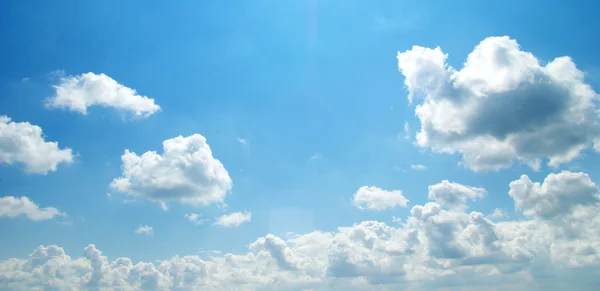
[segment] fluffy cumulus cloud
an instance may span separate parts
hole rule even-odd
[[[27,197],[22,197],[6,196],[0,198],[0,218],[5,217],[12,218],[22,216],[34,221],[43,221],[52,219],[57,216],[66,216],[65,213],[53,207],[45,207],[41,208]]]
[[[422,125],[416,137],[416,145],[438,152],[462,154],[464,166],[476,171],[496,170],[507,167],[517,161],[536,169],[545,158],[551,167],[570,161],[579,155],[582,150],[593,145],[598,150],[599,133],[598,112],[595,103],[597,96],[592,87],[584,82],[584,73],[578,70],[570,57],[559,57],[544,65],[531,53],[521,50],[516,41],[507,37],[489,37],[480,42],[468,56],[462,68],[458,70],[446,64],[447,55],[438,47],[434,49],[416,46],[407,51],[398,53],[398,66],[405,78],[405,84],[409,92],[409,101],[418,100],[415,112]]]
[[[25,166],[25,171],[30,173],[43,174],[57,170],[57,166],[62,163],[72,163],[74,157],[71,148],[60,148],[57,142],[49,142],[45,140],[42,130],[39,126],[33,125],[27,122],[15,122],[6,116],[0,116],[0,163],[4,163],[8,164],[19,163]]]
[[[583,173],[564,172],[559,174],[549,174],[543,183],[532,182],[527,175],[522,175],[520,179],[515,181],[511,182],[509,195],[514,199],[516,208],[522,210],[525,215],[535,217],[542,219],[551,219],[563,217],[565,215],[569,215],[583,206],[600,203],[599,189],[587,174]]]
[[[95,106],[110,107],[127,112],[139,117],[146,117],[160,110],[159,106],[155,104],[154,99],[139,95],[136,91],[121,84],[105,74],[97,74],[90,72],[79,75],[62,77],[57,85],[54,85],[55,92],[54,96],[48,98],[46,105],[50,108],[60,108],[78,112],[85,115],[89,107]]]
[[[366,221],[329,232],[316,231],[283,239],[272,234],[259,238],[248,246],[248,252],[241,254],[213,254],[203,258],[196,256],[177,256],[162,261],[133,263],[129,258],[117,258],[111,261],[93,245],[86,246],[80,258],[71,258],[58,246],[39,246],[29,257],[0,260],[0,285],[11,290],[32,290],[37,288],[51,290],[557,290],[596,290],[600,273],[600,209],[598,186],[584,173],[561,172],[549,175],[542,183],[532,182],[526,175],[510,183],[509,195],[514,199],[516,208],[530,219],[495,222],[476,211],[467,212],[465,207],[455,207],[470,199],[483,196],[478,188],[442,182],[426,204],[413,206],[408,216],[397,226],[389,226],[382,222]],[[461,197],[454,200],[440,197]]]
[[[186,204],[199,205],[205,205],[223,202],[226,195],[232,187],[232,180],[222,163],[213,157],[211,149],[202,135],[195,134],[187,137],[178,136],[164,141],[162,155],[154,151],[148,151],[141,155],[126,150],[122,157],[122,176],[114,179],[110,186],[115,190],[126,193],[135,197],[143,197],[159,203],[164,207],[168,201],[175,201]]]
[[[135,230],[135,234],[149,236],[153,236],[154,232],[153,227],[146,225],[141,225]]]
[[[382,210],[398,207],[406,207],[410,201],[405,198],[400,190],[395,190],[389,191],[373,186],[361,186],[353,196],[353,203],[357,208],[364,209],[381,211]]]
[[[467,201],[485,197],[487,193],[486,189],[468,186],[443,180],[442,182],[428,187],[428,198],[433,201],[448,208],[454,208],[463,210],[467,208]]]
[[[245,211],[243,212],[236,212],[224,215],[216,219],[215,224],[222,227],[231,228],[237,227],[245,223],[250,222],[252,215],[250,212]]]

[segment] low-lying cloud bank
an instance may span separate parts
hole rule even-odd
[[[163,261],[134,263],[128,258],[107,259],[95,245],[86,246],[82,257],[69,257],[59,245],[39,246],[28,258],[17,258],[0,261],[0,287],[9,290],[30,290],[37,288],[50,290],[335,290],[596,290],[600,273],[600,196],[598,187],[586,173],[563,172],[549,175],[543,182],[535,182],[525,175],[510,183],[509,195],[513,198],[517,210],[525,219],[499,222],[479,212],[468,210],[468,200],[483,199],[485,190],[446,181],[428,188],[431,202],[413,206],[409,216],[397,227],[374,221],[367,221],[330,232],[313,232],[285,239],[269,234],[250,244],[246,254],[228,254],[203,258],[196,256],[177,256]]]

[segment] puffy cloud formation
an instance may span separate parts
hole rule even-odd
[[[135,234],[150,236],[153,236],[154,232],[153,228],[151,226],[145,225],[141,225],[135,230]]]
[[[514,199],[516,208],[521,209],[526,216],[531,216],[542,219],[551,219],[568,215],[588,205],[600,203],[599,188],[590,178],[586,173],[574,173],[566,171],[559,174],[549,174],[543,183],[532,182],[527,175],[522,175],[520,179],[510,183],[510,190],[509,195]]]
[[[213,203],[223,202],[226,195],[232,186],[232,180],[221,162],[213,157],[211,149],[202,135],[196,134],[186,137],[180,136],[163,141],[163,154],[161,155],[153,151],[146,152],[140,156],[128,150],[122,155],[122,176],[114,179],[111,184],[112,188],[136,197],[144,197],[159,203],[163,206],[169,201],[177,201],[184,204],[201,205],[207,205]]]
[[[49,142],[45,141],[42,130],[39,126],[33,125],[27,122],[13,122],[8,116],[0,116],[0,163],[12,164],[16,162],[24,165],[27,173],[46,174],[52,171],[56,171],[58,164],[63,163],[72,163],[73,159],[73,154],[70,148],[60,149],[57,142]]]
[[[224,215],[218,218],[215,222],[215,224],[223,227],[230,228],[237,227],[244,223],[250,222],[252,216],[250,212],[245,211],[243,212],[236,212]]]
[[[550,167],[573,160],[584,149],[593,145],[598,150],[599,133],[598,114],[594,101],[597,95],[591,87],[584,82],[584,75],[569,57],[559,57],[542,66],[533,54],[521,50],[516,41],[507,37],[489,37],[480,42],[469,55],[461,70],[457,70],[446,64],[447,55],[438,47],[434,49],[416,46],[410,50],[398,53],[398,66],[404,76],[410,102],[417,98],[422,102],[416,106],[415,112],[421,123],[421,128],[416,137],[416,145],[438,152],[462,154],[464,166],[476,171],[496,170],[510,166],[516,160],[537,169],[543,159],[547,158]]]
[[[389,191],[373,186],[361,186],[353,197],[353,202],[355,207],[362,209],[376,210],[379,211],[396,207],[406,207],[409,202],[409,200],[405,198],[400,190],[395,190]]]
[[[0,217],[9,217],[11,218],[19,216],[25,216],[29,219],[35,221],[43,221],[52,219],[57,216],[66,216],[65,213],[53,207],[47,207],[41,208],[27,197],[23,196],[23,197],[6,196],[0,198]]]
[[[596,290],[600,271],[600,205],[597,201],[599,188],[583,173],[564,172],[549,175],[542,184],[534,183],[524,176],[510,184],[510,192],[518,209],[522,210],[531,220],[496,222],[490,221],[479,212],[455,208],[453,203],[441,204],[435,201],[413,207],[405,221],[396,228],[377,221],[366,221],[330,232],[317,231],[285,239],[269,234],[250,244],[246,254],[215,254],[204,258],[196,256],[179,256],[156,262],[139,262],[135,264],[128,258],[120,258],[110,261],[93,245],[86,247],[81,258],[71,258],[58,246],[40,246],[27,258],[0,261],[0,285],[11,290],[31,290],[37,288],[58,290],[322,290]],[[464,193],[477,188],[452,186],[439,188],[435,197],[455,197],[456,193],[443,195],[440,191],[454,192],[460,187],[464,196],[474,196]]]
[[[138,95],[135,90],[120,84],[110,77],[104,74],[96,74],[89,72],[82,75],[62,77],[59,84],[52,86],[55,90],[55,95],[49,98],[45,105],[50,108],[60,108],[79,112],[85,115],[89,107],[94,106],[112,107],[124,111],[129,112],[139,117],[147,117],[160,110],[159,105],[155,104],[154,100],[145,96]]]
[[[467,208],[467,200],[473,200],[485,197],[487,193],[486,189],[467,186],[456,183],[452,183],[444,179],[442,182],[428,187],[428,198],[443,206],[450,208],[455,208],[463,210]]]

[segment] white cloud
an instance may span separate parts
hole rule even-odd
[[[61,77],[59,84],[52,86],[55,90],[55,95],[47,99],[46,106],[50,108],[60,108],[79,112],[85,115],[89,107],[93,106],[112,107],[118,110],[129,112],[138,117],[147,117],[160,110],[160,107],[156,104],[153,99],[143,96],[137,94],[136,90],[127,87],[119,83],[105,74],[96,74],[89,72],[80,75]]]
[[[250,212],[245,211],[243,212],[236,212],[221,216],[216,220],[215,224],[224,227],[229,228],[238,227],[242,224],[245,223],[250,222],[252,215]]]
[[[146,152],[140,156],[128,150],[122,155],[123,169],[122,176],[114,179],[110,186],[114,189],[123,192],[135,197],[143,197],[159,203],[163,209],[168,201],[175,201],[186,204],[199,205],[206,205],[214,203],[222,203],[227,193],[232,188],[232,181],[222,163],[213,157],[211,149],[202,135],[196,134],[186,137],[180,136],[163,141],[163,154],[161,155],[153,151]]]
[[[35,221],[43,221],[52,219],[57,216],[66,216],[65,213],[53,207],[47,207],[41,208],[27,197],[22,197],[6,196],[0,198],[0,217],[8,217],[13,218],[19,216],[25,216],[29,219]]]
[[[428,198],[443,207],[453,209],[465,210],[467,207],[467,200],[473,200],[485,197],[487,193],[486,189],[467,186],[464,185],[443,180],[442,182],[428,187]]]
[[[557,58],[542,66],[532,53],[521,51],[517,42],[507,37],[491,37],[483,40],[468,57],[462,69],[457,70],[447,65],[446,56],[439,47],[432,49],[416,46],[409,50],[398,54],[398,66],[405,78],[405,84],[409,91],[409,101],[421,100],[415,111],[422,126],[415,141],[419,146],[443,153],[460,153],[463,158],[462,164],[475,171],[496,170],[510,166],[515,160],[537,169],[542,159],[549,159],[548,164],[554,166],[570,161],[584,149],[590,147],[599,135],[598,116],[594,100],[597,95],[589,85],[584,82],[583,75],[568,56]]]
[[[493,212],[492,212],[490,216],[495,219],[499,219],[504,218],[507,216],[507,213],[503,210],[499,208],[495,208]]]
[[[411,164],[411,169],[416,170],[424,170],[427,168],[424,165],[420,164]]]
[[[207,221],[208,220],[204,218],[203,219],[201,214],[191,213],[187,214],[185,214],[184,217],[189,221],[195,224],[201,224]]]
[[[152,227],[147,225],[141,225],[135,230],[135,234],[150,236],[153,236],[154,232],[154,231]]]
[[[309,159],[310,160],[316,160],[321,158],[321,154],[318,152],[314,153]]]
[[[237,139],[240,144],[244,144],[244,145],[248,143],[249,142],[245,139],[243,138],[239,138]]]
[[[532,182],[527,175],[522,175],[520,179],[510,183],[510,190],[509,195],[514,199],[516,208],[523,211],[524,215],[545,219],[560,217],[564,215],[570,214],[583,205],[595,205],[600,203],[600,190],[587,174],[583,173],[575,173],[568,171],[564,171],[558,174],[553,173],[548,175],[542,184],[536,182]]]
[[[410,139],[410,129],[409,125],[407,121],[405,121],[404,126],[404,139]]]
[[[361,186],[353,196],[353,202],[355,207],[362,209],[376,210],[380,211],[397,207],[407,207],[409,200],[405,198],[400,190],[394,190],[390,191],[384,190],[375,186]]]
[[[376,221],[366,221],[329,232],[314,231],[309,233],[293,235],[286,239],[270,234],[258,238],[249,245],[247,253],[237,254],[213,252],[206,258],[193,255],[180,255],[163,261],[134,263],[128,258],[117,258],[112,262],[93,245],[86,246],[81,257],[71,257],[60,247],[54,245],[37,247],[28,257],[0,260],[0,285],[11,290],[55,289],[64,290],[291,290],[584,290],[596,290],[600,267],[600,204],[589,199],[591,189],[598,188],[585,173],[560,172],[547,177],[543,184],[528,188],[527,179],[521,178],[511,183],[510,187],[516,202],[533,219],[497,222],[490,221],[477,211],[467,212],[454,208],[448,209],[434,201],[414,206],[404,222],[395,227]],[[562,201],[564,193],[570,193],[579,202],[554,205],[549,203],[551,211],[546,210],[545,201]],[[473,189],[474,187],[457,184],[455,188]],[[560,190],[552,191],[552,186],[558,186]],[[545,186],[547,191],[540,193]]]
[[[45,141],[42,130],[39,126],[33,125],[27,122],[13,122],[8,116],[0,116],[0,163],[12,164],[15,163],[22,163],[25,167],[25,171],[29,173],[46,174],[49,172],[56,171],[58,165],[62,163],[73,163],[73,154],[70,148],[60,149],[57,142],[49,142]]]

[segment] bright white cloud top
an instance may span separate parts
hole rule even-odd
[[[6,196],[0,198],[0,218],[4,217],[13,218],[21,216],[25,217],[33,221],[43,221],[52,219],[58,216],[66,216],[65,213],[53,207],[46,207],[42,208],[25,196],[22,197]]]
[[[483,40],[469,55],[461,70],[457,70],[446,64],[447,55],[438,47],[434,49],[416,46],[410,50],[398,53],[398,66],[405,78],[405,84],[409,92],[409,101],[420,101],[415,112],[421,123],[421,128],[416,137],[416,143],[421,147],[444,153],[461,153],[465,166],[475,171],[488,171],[509,167],[515,160],[537,169],[543,159],[548,159],[548,164],[554,166],[570,161],[579,155],[582,150],[593,145],[598,149],[599,128],[597,109],[594,101],[597,95],[589,85],[584,82],[584,75],[569,57],[559,57],[542,66],[533,54],[521,50],[516,41],[507,37],[490,37]]]
[[[179,290],[221,290],[225,289],[248,290],[305,290],[441,290],[449,285],[460,286],[460,290],[486,290],[489,286],[500,287],[504,290],[593,290],[600,270],[600,210],[598,186],[586,174],[565,171],[547,176],[542,184],[531,182],[526,175],[510,184],[510,196],[514,198],[517,208],[522,210],[531,220],[493,222],[477,211],[465,212],[447,203],[429,202],[423,205],[415,205],[406,219],[397,228],[381,222],[367,221],[330,232],[314,231],[285,240],[271,234],[259,238],[249,246],[249,252],[241,255],[228,254],[206,258],[195,256],[177,256],[164,261],[132,263],[129,258],[119,258],[111,262],[93,245],[88,245],[82,258],[71,258],[58,246],[40,246],[27,258],[0,261],[0,283],[12,290],[28,290],[51,283],[57,289],[81,289],[87,286],[118,289]],[[448,184],[437,188],[434,197],[472,197],[468,190],[476,188],[458,184]]]
[[[149,236],[153,236],[154,234],[154,232],[153,227],[146,225],[141,225],[135,230],[135,234]]]
[[[522,211],[524,215],[541,219],[548,219],[561,218],[565,215],[569,215],[575,212],[583,211],[582,206],[589,205],[596,205],[600,204],[599,189],[586,173],[578,173],[564,172],[560,174],[549,174],[542,184],[532,182],[528,176],[524,175],[518,180],[511,182],[509,195],[514,199],[516,208]]]
[[[233,228],[238,227],[242,224],[249,222],[251,221],[252,215],[250,212],[245,211],[243,212],[236,212],[228,214],[218,217],[216,221],[215,222],[216,225],[227,228]]]
[[[149,151],[139,156],[135,153],[128,150],[122,155],[122,176],[114,179],[110,186],[115,190],[126,193],[135,197],[143,197],[162,204],[172,201],[199,206],[223,202],[226,195],[232,186],[232,181],[227,171],[221,162],[213,157],[212,152],[204,137],[198,133],[187,137],[180,136],[163,141],[163,155],[153,151]]]
[[[487,191],[483,188],[471,187],[456,183],[452,183],[444,179],[442,182],[428,187],[428,198],[433,201],[447,208],[463,210],[467,208],[467,201],[482,198],[487,195]]]
[[[138,117],[147,117],[160,110],[160,106],[156,105],[154,100],[146,96],[139,95],[134,89],[124,86],[105,74],[97,74],[90,72],[75,76],[68,76],[60,78],[60,82],[52,87],[55,89],[55,95],[49,98],[46,103],[47,107],[65,109],[86,115],[88,108],[94,106],[111,107],[122,111],[131,113]]]
[[[57,166],[62,163],[68,164],[73,162],[74,156],[70,148],[60,148],[57,142],[49,142],[45,140],[42,130],[39,126],[33,125],[28,122],[15,122],[6,116],[0,116],[0,163],[12,164],[17,163],[23,164],[27,173],[46,174],[57,170]]]
[[[407,207],[409,200],[405,198],[400,190],[395,190],[389,191],[373,186],[361,186],[353,196],[353,203],[356,208],[380,211],[397,207]]]

